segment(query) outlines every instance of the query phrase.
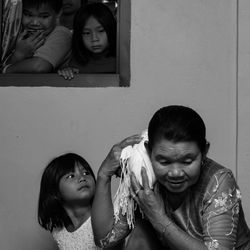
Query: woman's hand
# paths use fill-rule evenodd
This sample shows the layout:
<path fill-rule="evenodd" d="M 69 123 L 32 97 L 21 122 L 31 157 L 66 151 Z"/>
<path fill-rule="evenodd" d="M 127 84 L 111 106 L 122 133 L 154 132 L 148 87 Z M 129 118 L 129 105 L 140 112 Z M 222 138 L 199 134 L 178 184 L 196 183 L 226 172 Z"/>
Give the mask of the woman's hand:
<path fill-rule="evenodd" d="M 146 170 L 143 166 L 141 170 L 142 182 L 142 187 L 140 184 L 137 180 L 133 172 L 131 176 L 132 194 L 132 195 L 146 216 L 152 224 L 157 223 L 166 215 L 163 199 L 162 199 L 161 195 L 157 186 L 153 189 L 155 190 L 150 189 L 149 182 Z"/>
<path fill-rule="evenodd" d="M 134 135 L 125 139 L 119 143 L 114 145 L 111 149 L 106 158 L 102 163 L 100 168 L 98 172 L 98 176 L 101 177 L 110 179 L 115 174 L 119 176 L 120 174 L 120 159 L 122 150 L 126 147 L 130 145 L 138 144 L 142 139 L 141 135 Z"/>
<path fill-rule="evenodd" d="M 15 51 L 13 55 L 14 57 L 15 62 L 19 61 L 32 57 L 35 51 L 44 44 L 45 40 L 45 36 L 43 32 L 39 31 L 29 34 L 25 29 L 24 31 L 20 33 L 17 39 Z"/>
<path fill-rule="evenodd" d="M 142 139 L 141 135 L 135 135 L 127 138 L 119 143 L 115 144 L 111 149 L 106 158 L 102 163 L 99 169 L 97 177 L 95 194 L 91 210 L 91 217 L 93 230 L 94 234 L 94 238 L 97 245 L 109 244 L 117 244 L 120 240 L 125 238 L 129 232 L 129 228 L 125 217 L 125 222 L 119 214 L 120 220 L 115 224 L 114 210 L 111 193 L 111 178 L 114 174 L 119 175 L 120 163 L 120 159 L 122 151 L 125 147 L 139 143 Z M 121 249 L 121 248 L 117 246 L 117 249 Z"/>
<path fill-rule="evenodd" d="M 58 75 L 63 77 L 66 80 L 70 80 L 74 78 L 74 75 L 79 73 L 79 69 L 77 68 L 71 67 L 68 67 L 58 70 Z"/>

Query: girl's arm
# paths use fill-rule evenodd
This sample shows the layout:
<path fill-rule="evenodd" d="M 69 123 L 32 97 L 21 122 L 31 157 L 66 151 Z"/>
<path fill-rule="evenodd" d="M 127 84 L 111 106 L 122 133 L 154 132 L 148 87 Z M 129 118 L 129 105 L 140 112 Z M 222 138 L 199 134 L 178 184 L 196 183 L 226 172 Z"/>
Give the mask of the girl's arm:
<path fill-rule="evenodd" d="M 120 215 L 121 219 L 115 225 L 114 216 L 114 212 L 112 200 L 111 195 L 111 179 L 113 175 L 117 174 L 120 166 L 120 158 L 122 149 L 127 146 L 135 144 L 141 142 L 141 136 L 136 135 L 126 139 L 120 143 L 113 146 L 111 150 L 106 158 L 103 162 L 98 172 L 95 195 L 92 207 L 92 217 L 91 215 L 95 242 L 98 246 L 105 247 L 115 245 L 121 240 L 125 238 L 129 232 L 129 228 L 125 219 Z"/>
<path fill-rule="evenodd" d="M 129 233 L 130 231 L 126 220 L 126 216 L 119 215 L 119 221 L 115 224 L 114 216 L 114 212 L 113 205 L 111 197 L 111 180 L 103 176 L 99 175 L 98 174 L 96 188 L 96 192 L 92 208 L 92 223 L 94 234 L 95 242 L 98 246 L 103 248 L 108 247 L 115 245 L 125 238 Z"/>

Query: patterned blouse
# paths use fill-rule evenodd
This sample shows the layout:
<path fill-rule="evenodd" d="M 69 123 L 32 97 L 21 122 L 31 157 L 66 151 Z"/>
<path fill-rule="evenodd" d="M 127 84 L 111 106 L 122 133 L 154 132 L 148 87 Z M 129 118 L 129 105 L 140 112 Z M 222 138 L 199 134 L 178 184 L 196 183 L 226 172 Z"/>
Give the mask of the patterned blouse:
<path fill-rule="evenodd" d="M 207 158 L 201 169 L 201 174 L 197 183 L 193 186 L 180 207 L 174 211 L 166 211 L 177 225 L 193 237 L 203 241 L 209 250 L 240 249 L 250 249 L 250 231 L 245 220 L 241 202 L 241 194 L 231 170 L 228 169 L 220 165 L 211 159 Z M 249 248 L 244 248 L 248 243 Z"/>

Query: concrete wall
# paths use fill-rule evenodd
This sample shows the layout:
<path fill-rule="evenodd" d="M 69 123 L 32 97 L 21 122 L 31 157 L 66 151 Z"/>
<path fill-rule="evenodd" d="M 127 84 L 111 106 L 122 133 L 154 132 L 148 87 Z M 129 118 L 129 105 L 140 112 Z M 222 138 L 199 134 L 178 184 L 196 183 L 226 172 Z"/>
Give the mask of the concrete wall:
<path fill-rule="evenodd" d="M 250 188 L 249 182 L 250 176 L 250 113 L 250 85 L 249 81 L 250 77 L 250 23 L 250 1 L 246 0 L 239 0 L 239 38 L 238 45 L 239 49 L 238 78 L 238 102 L 237 100 L 238 106 L 238 130 L 237 128 L 238 134 L 237 138 L 238 144 L 237 149 L 238 175 L 238 181 L 243 197 L 243 203 L 246 217 L 248 221 L 248 225 L 250 225 L 250 202 L 249 198 Z"/>
<path fill-rule="evenodd" d="M 245 141 L 250 121 L 250 115 L 247 108 L 249 88 L 247 81 L 249 74 L 246 65 L 248 59 L 244 58 L 241 81 L 242 87 L 239 92 L 242 98 L 238 106 L 237 43 L 237 2 L 232 0 L 158 0 L 153 2 L 148 0 L 137 0 L 132 2 L 131 43 L 131 86 L 127 88 L 51 88 L 8 87 L 0 89 L 0 162 L 1 166 L 0 183 L 0 249 L 9 250 L 51 250 L 55 247 L 50 235 L 38 226 L 36 215 L 40 178 L 44 167 L 55 156 L 72 150 L 84 156 L 94 168 L 95 173 L 112 145 L 127 136 L 139 132 L 146 127 L 151 116 L 158 108 L 170 104 L 181 104 L 191 106 L 199 112 L 206 122 L 208 133 L 207 137 L 211 144 L 209 156 L 233 170 L 238 175 L 243 195 L 244 208 L 249 208 L 250 202 L 247 198 L 248 181 L 250 170 L 246 167 L 249 160 L 249 139 Z M 248 209 L 246 215 L 250 222 L 250 213 Z M 242 5 L 242 12 L 247 14 L 245 9 Z M 245 7 L 250 8 L 246 0 Z M 247 48 L 247 42 L 241 41 Z"/>

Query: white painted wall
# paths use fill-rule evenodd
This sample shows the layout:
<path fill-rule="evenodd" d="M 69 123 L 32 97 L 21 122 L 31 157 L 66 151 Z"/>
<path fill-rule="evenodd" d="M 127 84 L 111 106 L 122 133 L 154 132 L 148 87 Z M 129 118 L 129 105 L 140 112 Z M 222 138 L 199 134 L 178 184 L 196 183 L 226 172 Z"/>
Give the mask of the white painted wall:
<path fill-rule="evenodd" d="M 149 120 L 157 109 L 168 104 L 183 104 L 193 107 L 202 115 L 207 125 L 208 139 L 211 143 L 210 157 L 229 167 L 236 173 L 237 112 L 236 65 L 237 60 L 236 47 L 236 1 L 232 0 L 166 0 L 137 0 L 132 2 L 131 47 L 131 86 L 127 88 L 51 88 L 47 87 L 35 88 L 18 88 L 12 87 L 0 88 L 0 162 L 1 166 L 0 183 L 0 249 L 9 250 L 54 250 L 54 244 L 49 234 L 38 226 L 36 214 L 40 178 L 43 168 L 55 156 L 69 151 L 73 151 L 82 155 L 90 162 L 96 173 L 100 164 L 112 145 L 127 136 L 139 132 L 146 127 Z M 250 169 L 244 168 L 243 190 L 247 187 L 247 179 L 250 175 Z M 245 206 L 250 205 L 245 196 Z M 250 219 L 250 210 L 246 214 Z"/>
<path fill-rule="evenodd" d="M 244 199 L 243 202 L 245 212 L 248 223 L 250 226 L 250 203 L 249 199 L 250 187 L 249 183 L 250 175 L 250 0 L 240 0 L 239 3 L 239 59 L 238 96 L 238 159 L 238 182 L 241 188 L 241 191 Z"/>

